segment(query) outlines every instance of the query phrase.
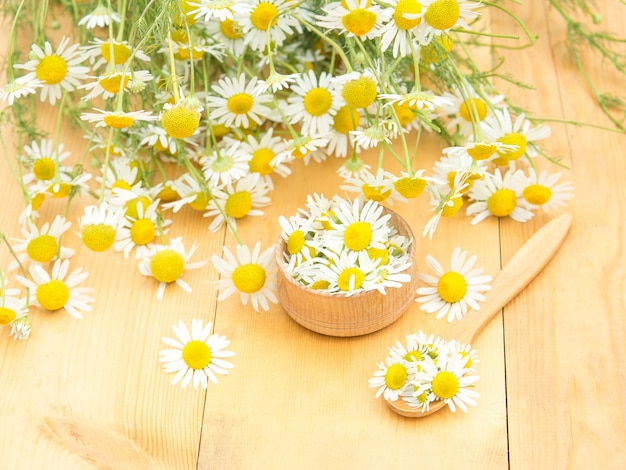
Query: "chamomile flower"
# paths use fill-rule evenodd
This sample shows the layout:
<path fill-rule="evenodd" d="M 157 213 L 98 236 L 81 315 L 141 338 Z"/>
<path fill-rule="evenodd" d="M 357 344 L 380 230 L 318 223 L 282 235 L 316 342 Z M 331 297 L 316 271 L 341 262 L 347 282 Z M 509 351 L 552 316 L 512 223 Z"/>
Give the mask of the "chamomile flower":
<path fill-rule="evenodd" d="M 113 22 L 120 23 L 120 17 L 117 12 L 110 10 L 110 8 L 98 2 L 98 4 L 95 9 L 83 17 L 78 22 L 78 26 L 84 26 L 88 29 L 102 28 L 109 25 Z"/>
<path fill-rule="evenodd" d="M 163 204 L 163 209 L 171 209 L 176 213 L 185 206 L 188 206 L 192 209 L 199 212 L 204 212 L 207 208 L 210 197 L 209 193 L 201 186 L 199 182 L 188 173 L 185 173 L 175 180 L 172 180 L 170 184 L 179 197 L 173 201 Z"/>
<path fill-rule="evenodd" d="M 491 276 L 482 274 L 483 268 L 473 268 L 477 258 L 476 254 L 466 259 L 468 251 L 462 251 L 458 247 L 453 250 L 450 270 L 445 270 L 439 262 L 431 255 L 427 255 L 426 260 L 427 265 L 434 271 L 435 276 L 420 273 L 419 278 L 428 286 L 418 288 L 416 302 L 422 303 L 419 309 L 431 314 L 436 312 L 436 318 L 440 319 L 447 316 L 448 322 L 461 319 L 468 312 L 468 307 L 474 310 L 480 310 L 479 301 L 485 301 L 484 292 L 490 289 Z"/>
<path fill-rule="evenodd" d="M 42 139 L 39 141 L 32 141 L 29 145 L 25 145 L 23 148 L 25 155 L 22 156 L 22 161 L 26 167 L 31 169 L 31 171 L 23 175 L 22 180 L 24 184 L 28 185 L 34 181 L 49 181 L 53 179 L 58 172 L 71 172 L 71 167 L 63 166 L 60 164 L 72 154 L 68 151 L 64 151 L 64 143 L 59 143 L 56 147 L 52 140 L 48 139 Z"/>
<path fill-rule="evenodd" d="M 436 230 L 441 217 L 452 217 L 456 215 L 464 204 L 463 194 L 468 180 L 467 173 L 457 173 L 453 181 L 452 189 L 444 190 L 438 190 L 437 187 L 441 184 L 435 185 L 435 188 L 429 191 L 430 198 L 429 203 L 433 210 L 435 211 L 424 227 L 422 235 L 424 236 L 428 235 L 431 240 Z"/>
<path fill-rule="evenodd" d="M 178 154 L 179 147 L 176 139 L 168 134 L 165 129 L 157 125 L 152 124 L 149 124 L 140 130 L 141 139 L 140 144 L 142 146 L 147 145 L 152 147 L 158 152 L 164 152 L 172 156 L 174 156 Z"/>
<path fill-rule="evenodd" d="M 497 167 L 493 174 L 475 181 L 468 194 L 469 198 L 474 201 L 467 209 L 467 215 L 474 215 L 470 224 L 475 225 L 490 216 L 501 218 L 508 217 L 519 222 L 525 222 L 531 219 L 534 215 L 532 211 L 533 206 L 524 199 L 523 192 L 525 181 L 525 176 L 521 170 L 508 171 L 502 176 L 501 170 Z"/>
<path fill-rule="evenodd" d="M 131 58 L 146 62 L 150 62 L 150 57 L 145 54 L 142 50 L 134 49 L 124 40 L 120 41 L 113 39 L 109 39 L 103 40 L 95 37 L 89 46 L 83 46 L 82 50 L 88 60 L 93 64 L 92 67 L 94 70 L 104 64 L 108 64 L 118 66 L 126 64 Z"/>
<path fill-rule="evenodd" d="M 243 30 L 239 22 L 231 18 L 227 18 L 218 21 L 212 20 L 203 25 L 207 33 L 215 40 L 224 45 L 225 49 L 237 57 L 242 55 L 246 47 Z"/>
<path fill-rule="evenodd" d="M 367 172 L 360 172 L 359 177 L 355 178 L 347 179 L 344 184 L 339 187 L 343 190 L 350 192 L 356 192 L 367 200 L 372 200 L 378 202 L 386 201 L 391 202 L 393 197 L 397 197 L 394 193 L 394 184 L 395 176 L 391 173 L 381 168 L 374 174 Z"/>
<path fill-rule="evenodd" d="M 347 157 L 349 148 L 354 148 L 354 136 L 352 132 L 360 130 L 361 126 L 362 116 L 360 111 L 347 105 L 345 105 L 338 109 L 336 113 L 333 117 L 333 123 L 330 129 L 328 146 L 327 151 L 329 155 L 334 155 L 337 157 Z"/>
<path fill-rule="evenodd" d="M 252 49 L 256 51 L 263 51 L 268 45 L 269 40 L 271 43 L 271 47 L 280 47 L 287 37 L 291 36 L 296 31 L 301 31 L 300 23 L 291 15 L 292 5 L 287 0 L 250 0 L 245 2 L 240 2 L 241 9 L 245 11 L 235 14 L 234 19 L 240 24 L 243 31 L 245 43 Z"/>
<path fill-rule="evenodd" d="M 29 302 L 46 310 L 53 311 L 64 309 L 72 316 L 78 319 L 82 318 L 82 312 L 88 312 L 92 310 L 91 303 L 95 300 L 90 296 L 94 289 L 79 286 L 88 276 L 88 272 L 83 272 L 82 267 L 77 268 L 68 275 L 69 269 L 69 260 L 58 260 L 54 262 L 50 275 L 41 265 L 35 264 L 29 268 L 30 279 L 17 275 L 16 280 L 29 289 L 30 297 Z"/>
<path fill-rule="evenodd" d="M 429 181 L 433 181 L 432 178 L 424 177 L 425 170 L 422 169 L 411 173 L 405 171 L 401 172 L 400 176 L 395 178 L 393 182 L 393 186 L 396 192 L 405 199 L 416 199 L 424 190 Z"/>
<path fill-rule="evenodd" d="M 492 141 L 498 141 L 505 144 L 517 146 L 515 150 L 511 150 L 497 153 L 498 158 L 495 160 L 497 164 L 504 165 L 525 155 L 528 157 L 533 157 L 537 155 L 537 151 L 533 147 L 533 143 L 539 140 L 547 138 L 551 135 L 551 128 L 546 125 L 540 125 L 535 127 L 525 118 L 525 114 L 521 114 L 516 117 L 514 121 L 507 107 L 502 107 L 499 109 L 495 109 L 492 116 L 488 116 L 482 123 L 482 129 L 484 137 Z"/>
<path fill-rule="evenodd" d="M 18 78 L 9 82 L 0 88 L 0 100 L 8 103 L 8 106 L 12 106 L 16 100 L 28 95 L 36 93 L 38 88 L 43 87 L 43 82 L 37 78 L 32 78 L 18 77 Z"/>
<path fill-rule="evenodd" d="M 390 132 L 390 129 L 381 123 L 373 123 L 372 125 L 361 130 L 350 131 L 350 134 L 353 138 L 353 144 L 356 148 L 365 150 L 374 148 L 378 148 L 382 144 L 391 144 L 394 136 L 394 132 Z"/>
<path fill-rule="evenodd" d="M 225 139 L 220 147 L 214 149 L 207 154 L 203 155 L 199 160 L 205 180 L 212 187 L 227 184 L 231 184 L 249 174 L 249 163 L 251 155 L 242 150 L 240 141 L 232 139 Z"/>
<path fill-rule="evenodd" d="M 36 263 L 43 263 L 58 259 L 63 259 L 71 257 L 76 252 L 71 248 L 61 245 L 61 237 L 71 228 L 71 223 L 62 216 L 58 215 L 53 219 L 52 223 L 46 222 L 40 227 L 29 221 L 26 226 L 22 227 L 21 232 L 24 239 L 16 239 L 12 247 L 17 259 L 9 265 L 9 269 L 14 269 L 18 266 L 17 261 L 22 264 L 28 259 Z"/>
<path fill-rule="evenodd" d="M 273 136 L 273 128 L 269 128 L 267 131 L 263 132 L 260 139 L 253 135 L 249 135 L 246 140 L 242 142 L 241 147 L 244 152 L 250 155 L 248 163 L 248 171 L 251 173 L 256 173 L 260 175 L 260 180 L 266 184 L 270 189 L 273 189 L 273 183 L 271 177 L 274 174 L 285 177 L 292 173 L 288 165 L 276 161 L 276 156 L 285 150 L 285 145 L 283 140 L 278 136 Z"/>
<path fill-rule="evenodd" d="M 449 99 L 443 96 L 438 96 L 429 91 L 423 91 L 417 92 L 413 92 L 400 94 L 394 93 L 382 93 L 377 96 L 386 101 L 384 106 L 389 106 L 393 104 L 401 105 L 405 105 L 410 109 L 418 111 L 431 111 L 451 105 L 452 103 Z"/>
<path fill-rule="evenodd" d="M 149 255 L 152 249 L 154 241 L 158 233 L 166 234 L 168 230 L 166 227 L 171 224 L 171 220 L 162 218 L 158 210 L 159 201 L 155 200 L 145 208 L 141 203 L 137 207 L 137 217 L 131 217 L 128 216 L 124 218 L 118 231 L 118 237 L 114 246 L 115 251 L 123 252 L 124 258 L 128 258 L 131 251 L 135 248 L 135 259 L 141 259 Z"/>
<path fill-rule="evenodd" d="M 250 127 L 254 123 L 259 124 L 269 115 L 271 110 L 267 105 L 271 100 L 271 96 L 265 94 L 259 95 L 257 91 L 257 78 L 253 77 L 246 84 L 246 78 L 243 73 L 237 78 L 224 77 L 211 87 L 214 94 L 207 97 L 207 101 L 210 109 L 210 118 L 215 121 L 228 127 L 233 125 L 237 126 Z"/>
<path fill-rule="evenodd" d="M 98 206 L 94 205 L 87 206 L 84 210 L 84 215 L 79 219 L 80 236 L 84 244 L 91 250 L 97 252 L 101 252 L 105 251 L 115 243 L 124 213 L 122 209 L 110 207 L 105 202 Z"/>
<path fill-rule="evenodd" d="M 306 134 L 314 134 L 328 131 L 333 123 L 333 117 L 340 107 L 344 105 L 343 100 L 333 87 L 333 75 L 323 72 L 318 76 L 310 70 L 297 78 L 291 88 L 291 93 L 287 101 L 287 105 L 284 109 L 284 113 L 292 124 L 302 122 L 301 133 Z"/>
<path fill-rule="evenodd" d="M 189 261 L 199 246 L 194 242 L 191 248 L 186 250 L 181 236 L 173 239 L 166 245 L 156 245 L 152 246 L 149 253 L 139 260 L 138 266 L 140 273 L 143 275 L 152 277 L 159 282 L 157 293 L 157 300 L 162 300 L 165 290 L 167 284 L 175 283 L 186 292 L 191 292 L 191 287 L 182 278 L 185 271 L 202 267 L 207 261 L 191 262 Z"/>
<path fill-rule="evenodd" d="M 525 200 L 534 207 L 540 207 L 545 210 L 555 209 L 561 206 L 565 206 L 567 200 L 573 198 L 573 185 L 568 181 L 557 184 L 557 182 L 561 176 L 561 171 L 550 175 L 544 170 L 537 176 L 535 169 L 530 168 L 527 182 L 521 193 Z"/>
<path fill-rule="evenodd" d="M 80 88 L 90 92 L 81 99 L 87 100 L 91 100 L 99 96 L 101 96 L 106 99 L 116 95 L 122 90 L 129 90 L 134 84 L 135 86 L 139 83 L 146 84 L 155 78 L 146 70 L 138 70 L 130 72 L 123 72 L 119 70 L 114 70 L 100 75 L 94 80 L 81 85 Z"/>
<path fill-rule="evenodd" d="M 235 353 L 224 349 L 231 343 L 226 337 L 211 332 L 213 327 L 212 323 L 203 324 L 202 320 L 193 319 L 190 331 L 183 321 L 179 320 L 178 324 L 173 326 L 177 339 L 171 339 L 163 336 L 162 341 L 173 349 L 160 350 L 160 361 L 165 373 L 176 373 L 172 382 L 173 386 L 182 381 L 182 388 L 186 387 L 193 381 L 194 388 L 201 386 L 206 390 L 209 380 L 217 385 L 217 375 L 227 375 L 229 370 L 234 366 L 224 358 L 234 357 Z"/>
<path fill-rule="evenodd" d="M 440 114 L 452 117 L 446 126 L 450 129 L 458 128 L 462 134 L 469 137 L 474 133 L 473 123 L 479 123 L 485 120 L 488 116 L 492 115 L 492 109 L 504 105 L 504 100 L 505 96 L 501 94 L 492 96 L 487 96 L 480 94 L 468 83 L 463 82 L 463 95 L 458 88 L 454 88 L 452 92 L 445 92 L 443 96 L 449 100 L 449 104 L 441 109 Z"/>
<path fill-rule="evenodd" d="M 350 37 L 355 37 L 363 39 L 372 39 L 378 37 L 382 32 L 382 26 L 384 22 L 388 21 L 390 14 L 389 9 L 384 9 L 375 3 L 368 0 L 345 0 L 340 2 L 332 2 L 323 8 L 325 15 L 314 15 L 317 21 L 317 25 L 330 31 L 337 30 L 341 33 L 345 33 Z"/>
<path fill-rule="evenodd" d="M 132 126 L 138 121 L 155 121 L 160 118 L 149 111 L 119 111 L 105 110 L 94 108 L 96 112 L 94 113 L 85 112 L 80 115 L 81 120 L 88 122 L 95 123 L 95 127 L 109 127 L 115 129 L 125 129 Z"/>
<path fill-rule="evenodd" d="M 290 162 L 294 160 L 303 160 L 304 164 L 308 165 L 312 159 L 317 162 L 323 161 L 327 158 L 326 147 L 329 141 L 329 133 L 323 133 L 321 134 L 315 134 L 303 135 L 288 141 L 284 141 L 284 150 L 277 155 L 271 164 L 276 165 Z"/>
<path fill-rule="evenodd" d="M 381 29 L 381 50 L 386 52 L 393 43 L 392 54 L 394 58 L 407 56 L 415 52 L 417 48 L 413 45 L 416 41 L 415 32 L 422 18 L 407 19 L 404 15 L 407 13 L 414 14 L 419 14 L 422 8 L 421 3 L 416 0 L 390 0 L 389 5 L 394 10 L 388 22 L 383 25 Z"/>
<path fill-rule="evenodd" d="M 413 382 L 414 390 L 413 395 L 417 397 L 426 393 L 426 401 L 423 405 L 423 410 L 427 410 L 431 402 L 443 400 L 454 413 L 458 407 L 464 412 L 468 411 L 467 405 L 476 406 L 475 398 L 479 397 L 479 393 L 471 389 L 480 376 L 474 375 L 465 367 L 468 357 L 461 354 L 448 351 L 444 351 L 434 360 L 428 354 L 420 364 L 420 369 L 416 373 Z"/>
<path fill-rule="evenodd" d="M 27 320 L 29 308 L 24 297 L 20 297 L 20 289 L 8 288 L 6 289 L 0 289 L 0 326 L 6 325 L 11 327 L 10 335 L 17 339 L 23 340 L 28 338 L 28 334 L 24 334 L 17 329 L 16 325 L 19 325 L 24 319 Z M 0 271 L 0 279 L 4 284 L 4 275 Z"/>
<path fill-rule="evenodd" d="M 307 235 L 311 230 L 312 220 L 304 217 L 300 214 L 287 218 L 283 216 L 279 216 L 278 221 L 281 228 L 281 237 L 285 242 L 286 250 L 287 264 L 285 268 L 287 272 L 293 273 L 296 266 L 300 265 L 305 261 L 310 261 L 316 253 L 317 250 L 308 242 Z"/>
<path fill-rule="evenodd" d="M 80 81 L 87 78 L 89 67 L 78 65 L 87 59 L 85 55 L 79 48 L 80 44 L 69 45 L 70 38 L 63 37 L 55 51 L 47 40 L 42 48 L 36 44 L 32 45 L 30 53 L 31 59 L 24 64 L 15 64 L 14 67 L 28 71 L 23 80 L 27 82 L 37 78 L 42 84 L 40 98 L 42 102 L 47 100 L 52 106 L 62 97 L 62 90 L 73 91 L 80 85 Z"/>
<path fill-rule="evenodd" d="M 383 294 L 385 290 L 385 284 L 379 282 L 378 269 L 380 258 L 372 259 L 366 250 L 358 251 L 344 250 L 338 253 L 329 250 L 319 244 L 316 248 L 325 255 L 325 258 L 311 267 L 318 272 L 315 278 L 324 280 L 328 283 L 327 292 L 340 293 L 348 296 L 364 290 L 378 290 Z"/>
<path fill-rule="evenodd" d="M 356 109 L 365 109 L 370 107 L 376 100 L 380 91 L 378 82 L 374 73 L 368 68 L 361 72 L 352 72 L 341 75 L 335 76 L 335 85 L 340 89 L 341 95 L 347 105 Z M 360 0 L 364 2 L 369 0 Z"/>
<path fill-rule="evenodd" d="M 262 183 L 258 174 L 252 173 L 237 181 L 233 184 L 227 184 L 221 188 L 217 188 L 213 190 L 212 197 L 208 202 L 205 217 L 215 217 L 209 226 L 210 231 L 217 231 L 223 224 L 228 216 L 230 222 L 235 226 L 237 220 L 249 216 L 261 216 L 265 213 L 260 208 L 266 206 L 270 203 L 270 198 L 266 195 L 269 191 L 268 187 Z"/>
<path fill-rule="evenodd" d="M 193 9 L 189 12 L 196 20 L 201 19 L 208 23 L 213 22 L 216 20 L 223 21 L 227 19 L 233 20 L 233 13 L 242 14 L 246 11 L 242 4 L 244 2 L 238 2 L 234 0 L 198 0 L 189 3 L 193 6 Z"/>
<path fill-rule="evenodd" d="M 221 301 L 238 292 L 242 304 L 247 305 L 249 300 L 257 313 L 261 309 L 265 311 L 269 310 L 269 302 L 279 303 L 276 295 L 277 289 L 275 275 L 274 252 L 274 246 L 271 246 L 261 253 L 261 241 L 255 244 L 252 251 L 245 245 L 236 245 L 236 256 L 224 245 L 223 250 L 224 259 L 214 254 L 212 260 L 215 269 L 221 274 L 221 278 L 215 282 L 219 291 L 218 301 Z"/>
<path fill-rule="evenodd" d="M 376 398 L 383 396 L 385 400 L 392 401 L 397 401 L 405 387 L 413 380 L 415 373 L 414 369 L 407 360 L 397 357 L 388 356 L 385 361 L 378 363 L 378 370 L 374 373 L 374 377 L 370 378 L 368 382 L 370 388 L 377 388 Z"/>
<path fill-rule="evenodd" d="M 448 32 L 453 28 L 457 28 L 470 29 L 468 23 L 479 15 L 472 10 L 481 6 L 481 2 L 457 0 L 420 0 L 422 8 L 420 13 L 416 13 L 408 12 L 403 15 L 404 18 L 410 20 L 421 18 L 416 34 L 422 46 L 427 45 L 436 37 Z"/>
<path fill-rule="evenodd" d="M 258 85 L 258 93 L 264 93 L 268 91 L 275 93 L 278 91 L 289 88 L 296 80 L 300 75 L 299 73 L 285 74 L 278 73 L 274 69 L 266 79 L 259 80 Z"/>
<path fill-rule="evenodd" d="M 360 157 L 356 156 L 351 158 L 346 159 L 342 165 L 337 169 L 337 173 L 339 177 L 345 180 L 352 179 L 359 179 L 365 176 L 371 172 L 371 165 L 366 164 Z"/>

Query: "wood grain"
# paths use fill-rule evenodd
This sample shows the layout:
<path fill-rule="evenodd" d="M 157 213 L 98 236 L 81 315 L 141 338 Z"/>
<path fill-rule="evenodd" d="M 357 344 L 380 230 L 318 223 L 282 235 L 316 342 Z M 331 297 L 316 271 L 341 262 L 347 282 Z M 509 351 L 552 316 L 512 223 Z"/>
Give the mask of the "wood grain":
<path fill-rule="evenodd" d="M 379 332 L 354 338 L 335 338 L 314 333 L 297 324 L 278 306 L 259 314 L 232 297 L 218 303 L 213 281 L 219 276 L 211 265 L 184 274 L 192 294 L 169 285 L 164 300 L 156 301 L 156 284 L 138 273 L 136 263 L 113 253 L 95 254 L 83 249 L 76 234 L 67 234 L 67 243 L 78 250 L 71 265 L 85 266 L 97 299 L 93 310 L 79 321 L 64 313 L 32 312 L 33 334 L 28 342 L 17 342 L 0 330 L 0 468 L 9 470 L 52 469 L 297 469 L 444 468 L 483 469 L 626 468 L 625 340 L 626 276 L 624 244 L 626 159 L 624 135 L 555 123 L 547 149 L 573 168 L 562 177 L 574 181 L 576 196 L 569 209 L 574 217 L 573 227 L 559 253 L 534 282 L 505 308 L 504 315 L 489 323 L 474 345 L 480 355 L 479 403 L 468 414 L 443 411 L 418 421 L 391 412 L 366 384 L 392 344 L 417 330 L 438 333 L 446 327 L 414 305 L 397 321 Z M 536 87 L 536 92 L 506 90 L 538 115 L 607 124 L 563 50 L 564 29 L 544 0 L 529 0 L 519 7 L 507 2 L 540 38 L 531 51 L 508 51 L 505 71 Z M 467 216 L 444 220 L 434 241 L 418 237 L 429 215 L 426 198 L 392 206 L 416 231 L 418 269 L 423 269 L 426 253 L 446 260 L 456 245 L 478 255 L 478 264 L 494 276 L 519 247 L 555 214 L 540 215 L 526 224 L 489 220 L 471 227 Z M 163 335 L 173 337 L 172 325 L 181 319 L 190 324 L 192 317 L 214 322 L 215 331 L 232 339 L 234 370 L 206 390 L 172 386 L 157 361 Z M 243 243 L 273 245 L 279 234 L 278 215 L 291 216 L 310 193 L 336 194 L 340 181 L 335 172 L 340 161 L 330 159 L 322 164 L 294 165 L 291 177 L 278 181 L 266 214 L 237 223 Z M 185 209 L 176 215 L 175 234 L 200 243 L 195 259 L 205 259 L 236 243 L 230 233 L 209 233 L 207 219 Z M 17 219 L 22 203 L 18 187 L 1 159 L 0 174 L 3 207 L 0 213 L 0 230 L 9 237 L 20 237 Z M 618 1 L 597 1 L 608 28 L 620 32 L 626 19 L 626 9 Z M 623 77 L 610 72 L 606 64 L 591 62 L 589 70 L 604 88 L 623 92 Z M 429 169 L 440 153 L 441 142 L 426 136 L 416 165 Z M 494 33 L 509 32 L 514 24 L 509 16 L 493 13 L 490 26 Z M 62 133 L 66 147 L 79 156 L 86 144 L 64 127 Z M 56 117 L 46 104 L 37 109 L 42 128 L 50 129 Z M 67 215 L 74 224 L 89 199 L 83 199 Z M 43 220 L 63 208 L 53 200 L 42 211 Z M 9 150 L 14 148 L 9 128 L 1 129 Z M 0 267 L 5 270 L 10 256 L 1 248 Z"/>

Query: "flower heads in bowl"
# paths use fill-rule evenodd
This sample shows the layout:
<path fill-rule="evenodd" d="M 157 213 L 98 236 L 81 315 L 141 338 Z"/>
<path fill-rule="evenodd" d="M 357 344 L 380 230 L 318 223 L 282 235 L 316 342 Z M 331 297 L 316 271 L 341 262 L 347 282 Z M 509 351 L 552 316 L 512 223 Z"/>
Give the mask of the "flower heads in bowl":
<path fill-rule="evenodd" d="M 308 197 L 305 209 L 301 209 L 297 215 L 289 217 L 280 217 L 281 238 L 285 246 L 283 261 L 285 271 L 302 285 L 311 289 L 336 294 L 352 295 L 358 292 L 374 290 L 384 293 L 387 287 L 400 287 L 411 280 L 411 276 L 406 272 L 412 263 L 409 249 L 413 241 L 410 234 L 400 232 L 396 224 L 399 217 L 373 200 L 365 201 L 359 198 L 351 201 L 336 197 L 329 199 L 316 195 Z"/>

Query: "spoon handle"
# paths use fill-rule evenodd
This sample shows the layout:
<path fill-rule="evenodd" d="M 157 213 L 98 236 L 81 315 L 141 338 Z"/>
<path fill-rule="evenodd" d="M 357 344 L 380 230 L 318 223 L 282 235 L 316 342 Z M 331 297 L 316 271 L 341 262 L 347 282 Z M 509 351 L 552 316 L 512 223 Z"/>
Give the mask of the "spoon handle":
<path fill-rule="evenodd" d="M 472 343 L 491 319 L 528 284 L 529 284 L 551 259 L 561 245 L 571 226 L 572 218 L 571 214 L 563 214 L 550 221 L 537 231 L 514 255 L 493 281 L 491 288 L 486 294 L 486 299 L 481 305 L 480 311 L 470 310 L 464 318 L 453 325 L 446 332 L 447 339 L 454 339 L 463 343 Z"/>

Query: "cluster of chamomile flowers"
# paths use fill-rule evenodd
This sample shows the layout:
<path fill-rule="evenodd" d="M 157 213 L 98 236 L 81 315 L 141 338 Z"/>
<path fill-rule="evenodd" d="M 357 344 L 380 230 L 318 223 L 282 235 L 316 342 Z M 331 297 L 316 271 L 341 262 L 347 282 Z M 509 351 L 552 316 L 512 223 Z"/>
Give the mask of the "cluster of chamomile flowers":
<path fill-rule="evenodd" d="M 384 207 L 372 200 L 364 201 L 361 197 L 351 201 L 336 196 L 330 199 L 317 195 L 307 197 L 306 207 L 290 218 L 280 216 L 281 237 L 285 244 L 284 259 L 284 270 L 300 283 L 310 289 L 347 295 L 370 290 L 376 290 L 384 294 L 387 287 L 397 288 L 410 281 L 411 277 L 406 271 L 411 264 L 409 249 L 413 240 L 405 234 L 401 234 L 391 221 L 392 214 L 384 211 Z"/>
<path fill-rule="evenodd" d="M 433 403 L 442 402 L 453 412 L 458 408 L 467 413 L 468 405 L 475 406 L 479 393 L 473 390 L 475 382 L 480 378 L 476 373 L 476 365 L 479 361 L 477 354 L 469 344 L 462 344 L 454 340 L 447 340 L 420 332 L 407 335 L 404 343 L 399 341 L 388 349 L 388 354 L 383 362 L 378 363 L 378 369 L 369 380 L 369 387 L 377 389 L 376 398 L 382 397 L 386 400 L 393 402 L 400 400 L 410 407 L 427 413 Z"/>

